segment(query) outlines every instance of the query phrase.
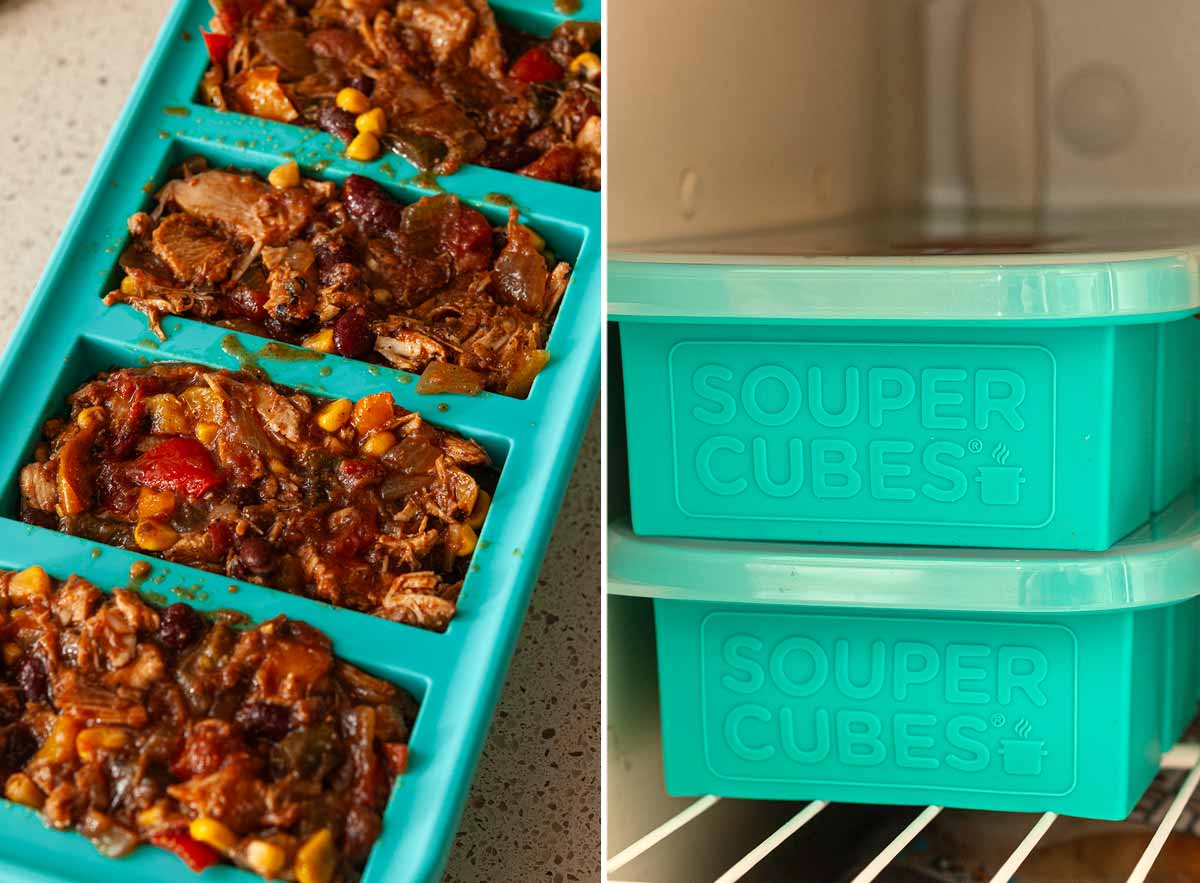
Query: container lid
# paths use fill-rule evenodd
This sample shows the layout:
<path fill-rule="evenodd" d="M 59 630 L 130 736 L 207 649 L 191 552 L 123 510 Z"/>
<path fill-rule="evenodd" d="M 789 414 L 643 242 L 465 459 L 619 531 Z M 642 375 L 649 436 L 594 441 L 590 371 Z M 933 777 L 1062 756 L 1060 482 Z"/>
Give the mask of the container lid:
<path fill-rule="evenodd" d="M 1200 212 L 1193 210 L 1134 211 L 1040 216 L 1001 214 L 905 213 L 725 236 L 710 236 L 649 246 L 611 248 L 608 268 L 609 316 L 624 321 L 768 321 L 862 323 L 993 323 L 1038 321 L 1069 324 L 1146 322 L 1200 310 L 1197 260 L 1200 256 Z"/>
<path fill-rule="evenodd" d="M 1200 594 L 1200 499 L 1195 490 L 1184 495 L 1164 512 L 1106 552 L 1019 551 L 988 549 L 800 544 L 640 537 L 633 534 L 627 520 L 609 525 L 608 533 L 608 592 L 617 595 L 709 602 L 1019 613 L 1106 611 L 1146 607 L 1186 600 Z"/>

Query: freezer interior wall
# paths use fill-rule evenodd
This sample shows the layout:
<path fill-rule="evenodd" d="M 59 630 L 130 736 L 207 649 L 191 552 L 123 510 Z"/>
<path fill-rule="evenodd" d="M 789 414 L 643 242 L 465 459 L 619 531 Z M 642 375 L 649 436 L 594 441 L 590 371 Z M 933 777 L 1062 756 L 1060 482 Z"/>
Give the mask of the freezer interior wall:
<path fill-rule="evenodd" d="M 610 78 L 609 229 L 614 249 L 890 213 L 903 208 L 1058 212 L 1118 206 L 1192 208 L 1200 202 L 1200 87 L 1180 74 L 1194 65 L 1194 35 L 1200 28 L 1200 5 L 1183 0 L 1152 0 L 1135 4 L 1114 0 L 896 0 L 777 0 L 745 11 L 713 0 L 681 5 L 613 0 L 607 42 Z"/>

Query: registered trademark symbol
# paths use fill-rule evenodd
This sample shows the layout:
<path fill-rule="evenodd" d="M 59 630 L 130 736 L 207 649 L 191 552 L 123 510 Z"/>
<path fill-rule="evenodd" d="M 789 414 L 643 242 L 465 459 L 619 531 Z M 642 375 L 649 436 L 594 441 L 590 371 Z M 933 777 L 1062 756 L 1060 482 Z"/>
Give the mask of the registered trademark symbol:
<path fill-rule="evenodd" d="M 971 453 L 980 453 L 983 449 L 983 442 L 977 438 L 971 438 L 968 443 L 968 448 Z"/>
<path fill-rule="evenodd" d="M 1004 715 L 1000 713 L 996 713 L 991 716 L 991 722 L 994 727 L 999 728 L 1004 726 L 1006 722 L 1006 719 Z"/>

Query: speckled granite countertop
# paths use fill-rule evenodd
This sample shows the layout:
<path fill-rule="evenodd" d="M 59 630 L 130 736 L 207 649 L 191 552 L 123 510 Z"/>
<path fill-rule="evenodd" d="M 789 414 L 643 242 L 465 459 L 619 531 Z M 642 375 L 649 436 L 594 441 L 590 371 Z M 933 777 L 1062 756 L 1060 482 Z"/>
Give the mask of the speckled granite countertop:
<path fill-rule="evenodd" d="M 597 880 L 599 876 L 599 601 L 599 422 L 593 419 L 544 566 L 445 878 L 454 883 Z M 0 178 L 0 243 L 6 269 L 0 288 L 0 341 L 7 341 L 130 89 L 169 6 L 168 0 L 112 0 L 98 6 L 77 0 L 0 0 L 0 168 L 17 174 Z"/>

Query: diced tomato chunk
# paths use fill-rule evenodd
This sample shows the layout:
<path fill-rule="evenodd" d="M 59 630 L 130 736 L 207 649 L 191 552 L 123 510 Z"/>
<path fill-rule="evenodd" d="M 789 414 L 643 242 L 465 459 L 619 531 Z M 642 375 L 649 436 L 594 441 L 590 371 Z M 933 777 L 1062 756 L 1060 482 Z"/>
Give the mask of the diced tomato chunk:
<path fill-rule="evenodd" d="M 245 14 L 241 4 L 236 0 L 211 0 L 211 4 L 226 31 L 231 33 L 236 31 L 241 24 Z"/>
<path fill-rule="evenodd" d="M 228 56 L 234 44 L 233 38 L 227 34 L 219 33 L 212 33 L 201 30 L 202 36 L 212 62 L 216 64 L 222 64 Z"/>
<path fill-rule="evenodd" d="M 407 771 L 409 755 L 409 749 L 407 744 L 397 743 L 384 743 L 385 756 L 389 772 L 393 776 L 398 776 Z"/>
<path fill-rule="evenodd" d="M 328 545 L 332 554 L 348 558 L 352 558 L 371 546 L 378 538 L 377 510 L 369 505 L 354 509 L 352 514 L 341 524 L 330 539 Z"/>
<path fill-rule="evenodd" d="M 459 271 L 486 268 L 490 263 L 492 248 L 493 231 L 490 222 L 482 213 L 466 205 L 461 205 L 457 222 L 450 233 L 451 242 Z"/>
<path fill-rule="evenodd" d="M 528 83 L 537 83 L 561 79 L 563 75 L 563 68 L 543 49 L 536 47 L 529 50 L 517 59 L 512 66 L 510 76 L 518 80 Z"/>
<path fill-rule="evenodd" d="M 175 437 L 166 440 L 144 453 L 129 465 L 128 474 L 136 483 L 161 491 L 169 490 L 177 494 L 193 498 L 200 496 L 210 489 L 223 483 L 224 479 L 219 473 L 208 450 L 195 438 Z"/>
<path fill-rule="evenodd" d="M 213 553 L 217 558 L 223 558 L 233 544 L 233 532 L 228 521 L 220 520 L 214 520 L 207 525 L 212 545 Z"/>
<path fill-rule="evenodd" d="M 199 872 L 221 861 L 221 854 L 209 845 L 195 839 L 183 828 L 177 828 L 155 834 L 149 838 L 152 844 L 173 853 L 179 858 L 194 872 Z"/>

